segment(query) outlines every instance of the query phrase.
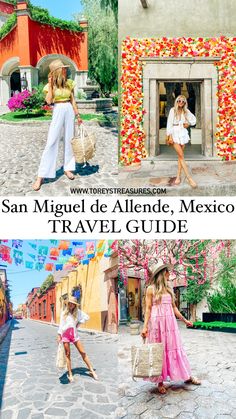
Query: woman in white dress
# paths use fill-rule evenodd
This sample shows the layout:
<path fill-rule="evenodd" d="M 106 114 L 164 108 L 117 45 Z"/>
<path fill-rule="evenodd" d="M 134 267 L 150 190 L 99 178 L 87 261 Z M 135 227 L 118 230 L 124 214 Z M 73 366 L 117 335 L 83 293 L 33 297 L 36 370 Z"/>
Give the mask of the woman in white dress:
<path fill-rule="evenodd" d="M 70 297 L 67 303 L 66 311 L 65 309 L 61 315 L 59 328 L 58 331 L 58 343 L 63 343 L 65 351 L 67 365 L 68 371 L 68 378 L 70 382 L 73 382 L 73 378 L 71 364 L 70 349 L 70 345 L 72 342 L 80 354 L 83 360 L 89 369 L 89 373 L 95 380 L 99 380 L 86 353 L 81 342 L 80 341 L 77 328 L 80 323 L 84 323 L 89 317 L 78 308 L 78 303 L 76 297 Z"/>
<path fill-rule="evenodd" d="M 188 170 L 184 157 L 184 150 L 185 146 L 190 140 L 187 128 L 196 124 L 196 118 L 189 110 L 187 104 L 187 100 L 185 96 L 181 95 L 176 98 L 175 102 L 174 107 L 170 110 L 167 122 L 167 137 L 169 137 L 169 143 L 172 144 L 178 156 L 178 169 L 177 176 L 175 181 L 175 185 L 179 185 L 181 182 L 181 174 L 183 170 L 189 184 L 192 188 L 196 188 L 198 186 L 191 177 Z"/>

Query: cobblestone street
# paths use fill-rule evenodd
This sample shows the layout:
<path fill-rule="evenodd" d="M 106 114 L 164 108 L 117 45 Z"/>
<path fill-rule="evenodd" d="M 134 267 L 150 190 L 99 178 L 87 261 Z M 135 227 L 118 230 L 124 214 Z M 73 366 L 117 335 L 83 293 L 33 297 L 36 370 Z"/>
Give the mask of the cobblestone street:
<path fill-rule="evenodd" d="M 132 381 L 131 372 L 130 345 L 135 344 L 141 344 L 141 340 L 140 336 L 130 336 L 127 327 L 123 326 L 120 328 L 118 357 L 119 361 L 119 374 L 120 378 L 119 383 L 120 405 L 116 412 L 116 417 L 134 419 L 138 418 L 145 419 L 163 419 L 167 418 L 190 419 L 236 419 L 236 374 L 235 369 L 236 363 L 235 359 L 236 347 L 236 334 L 213 332 L 187 329 L 181 324 L 180 324 L 182 340 L 189 359 L 193 374 L 199 378 L 202 382 L 201 386 L 188 385 L 181 383 L 169 384 L 169 388 L 167 394 L 162 396 L 155 391 L 155 385 L 143 381 L 139 379 L 137 382 Z"/>
<path fill-rule="evenodd" d="M 57 168 L 58 168 L 56 180 L 47 180 L 39 192 L 32 191 L 32 185 L 36 177 L 41 156 L 46 142 L 49 123 L 47 122 L 23 124 L 0 124 L 0 142 L 1 146 L 0 165 L 0 193 L 2 196 L 7 195 L 32 195 L 41 196 L 67 196 L 71 194 L 70 187 L 86 188 L 93 187 L 116 187 L 118 174 L 117 161 L 118 139 L 117 129 L 114 127 L 102 127 L 97 124 L 86 123 L 89 132 L 94 132 L 96 137 L 96 154 L 87 167 L 83 169 L 82 165 L 77 165 L 77 175 L 75 181 L 69 181 L 63 173 L 62 167 L 63 157 L 63 142 L 60 142 Z"/>
<path fill-rule="evenodd" d="M 72 365 L 75 382 L 69 383 L 65 372 L 56 369 L 55 365 L 57 346 L 56 342 L 57 328 L 50 325 L 39 323 L 29 320 L 14 321 L 14 326 L 0 346 L 0 391 L 4 382 L 1 419 L 23 419 L 30 418 L 34 419 L 65 418 L 75 419 L 79 418 L 94 419 L 114 417 L 114 412 L 117 407 L 117 336 L 99 333 L 91 334 L 80 331 L 80 337 L 99 377 L 99 381 L 94 381 L 88 374 L 88 370 L 74 347 L 72 348 Z"/>

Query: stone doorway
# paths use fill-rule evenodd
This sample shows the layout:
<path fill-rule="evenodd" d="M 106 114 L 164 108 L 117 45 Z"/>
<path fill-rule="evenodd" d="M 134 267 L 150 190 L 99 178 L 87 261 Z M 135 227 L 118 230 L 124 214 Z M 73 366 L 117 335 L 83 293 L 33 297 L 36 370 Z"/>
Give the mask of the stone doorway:
<path fill-rule="evenodd" d="M 196 116 L 197 120 L 196 125 L 188 130 L 191 141 L 187 145 L 185 149 L 185 155 L 189 158 L 198 158 L 202 155 L 204 155 L 204 151 L 202 145 L 202 132 L 201 125 L 202 121 L 201 112 L 201 91 L 202 83 L 197 81 L 162 81 L 158 83 L 159 101 L 159 116 L 157 120 L 158 125 L 157 130 L 158 134 L 157 139 L 158 142 L 157 147 L 159 150 L 159 155 L 166 158 L 171 157 L 172 153 L 170 148 L 166 144 L 166 133 L 167 121 L 170 110 L 174 105 L 176 97 L 180 95 L 184 95 L 187 98 L 189 110 Z"/>
<path fill-rule="evenodd" d="M 16 93 L 21 92 L 21 83 L 20 74 L 20 70 L 16 70 L 11 74 L 10 81 L 10 86 L 11 96 L 12 96 Z"/>
<path fill-rule="evenodd" d="M 218 75 L 215 62 L 219 61 L 219 57 L 209 58 L 162 58 L 164 57 L 151 58 L 141 58 L 143 62 L 143 88 L 144 98 L 143 102 L 146 113 L 144 117 L 144 129 L 146 136 L 146 148 L 148 152 L 149 158 L 160 160 L 175 160 L 176 156 L 171 147 L 168 150 L 160 136 L 161 122 L 160 115 L 162 111 L 161 104 L 163 98 L 161 88 L 164 89 L 164 93 L 166 97 L 171 94 L 171 90 L 175 85 L 175 90 L 189 90 L 194 89 L 199 101 L 195 103 L 195 107 L 201 108 L 196 111 L 201 114 L 198 118 L 199 124 L 197 129 L 201 130 L 200 134 L 196 140 L 197 144 L 186 147 L 186 157 L 194 160 L 203 159 L 208 159 L 216 156 L 216 148 L 214 144 L 217 120 L 218 98 L 217 100 L 218 79 Z M 171 106 L 171 100 L 167 106 Z M 164 136 L 164 131 L 161 135 Z M 192 154 L 191 150 L 195 151 Z M 201 141 L 199 139 L 201 134 Z"/>

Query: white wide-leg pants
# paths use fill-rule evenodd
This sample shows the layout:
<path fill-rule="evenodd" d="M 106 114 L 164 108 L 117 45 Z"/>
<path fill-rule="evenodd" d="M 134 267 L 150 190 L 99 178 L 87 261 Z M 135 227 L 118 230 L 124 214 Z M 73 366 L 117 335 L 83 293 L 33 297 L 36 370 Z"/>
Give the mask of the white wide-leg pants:
<path fill-rule="evenodd" d="M 48 134 L 47 143 L 42 155 L 40 164 L 38 172 L 38 176 L 44 178 L 56 178 L 56 164 L 58 151 L 59 141 L 62 136 L 62 132 L 64 135 L 64 171 L 75 171 L 75 159 L 72 150 L 71 141 L 74 135 L 74 113 L 73 108 L 70 102 L 60 103 L 54 105 L 53 115 Z"/>

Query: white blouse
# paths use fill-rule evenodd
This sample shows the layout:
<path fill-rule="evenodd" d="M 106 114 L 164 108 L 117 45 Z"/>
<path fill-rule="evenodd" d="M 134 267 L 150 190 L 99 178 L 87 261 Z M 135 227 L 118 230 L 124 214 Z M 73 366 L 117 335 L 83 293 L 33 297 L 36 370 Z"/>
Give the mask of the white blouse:
<path fill-rule="evenodd" d="M 196 118 L 187 108 L 187 113 L 186 117 L 185 115 L 182 111 L 181 115 L 180 120 L 175 116 L 174 108 L 171 108 L 171 109 L 168 116 L 167 125 L 167 135 L 171 135 L 173 132 L 173 128 L 176 126 L 180 126 L 178 127 L 183 128 L 183 124 L 186 123 L 190 124 L 190 126 L 192 126 L 196 125 Z"/>
<path fill-rule="evenodd" d="M 75 317 L 71 314 L 70 313 L 66 316 L 65 317 L 65 312 L 62 312 L 60 318 L 60 322 L 58 330 L 58 334 L 62 335 L 67 329 L 72 328 L 74 329 L 74 336 L 77 336 L 78 332 L 77 333 L 77 328 L 79 324 L 84 323 L 88 320 L 89 320 L 89 316 L 87 314 L 80 310 L 78 310 L 78 314 L 77 318 L 73 318 Z"/>

